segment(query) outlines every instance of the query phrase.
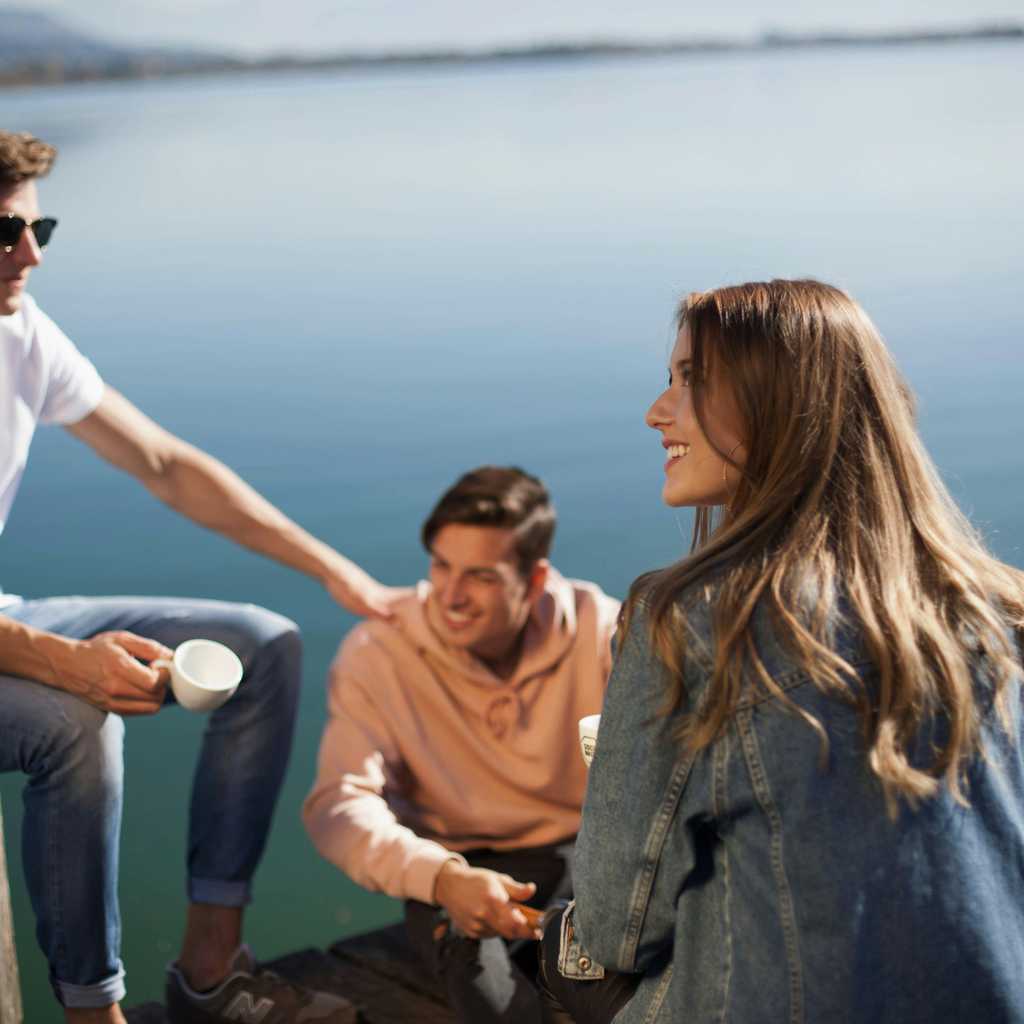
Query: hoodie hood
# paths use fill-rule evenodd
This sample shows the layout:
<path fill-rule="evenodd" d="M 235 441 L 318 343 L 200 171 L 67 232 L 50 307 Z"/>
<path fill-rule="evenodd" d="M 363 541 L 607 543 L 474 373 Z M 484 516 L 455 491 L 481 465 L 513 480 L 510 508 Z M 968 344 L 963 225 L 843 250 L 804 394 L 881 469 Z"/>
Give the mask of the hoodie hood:
<path fill-rule="evenodd" d="M 467 650 L 447 643 L 432 623 L 428 600 L 433 589 L 428 581 L 420 581 L 411 597 L 396 606 L 390 626 L 398 630 L 430 669 L 433 675 L 447 687 L 458 687 L 458 701 L 474 705 L 495 737 L 501 737 L 523 714 L 523 702 L 539 680 L 555 670 L 572 649 L 577 633 L 578 619 L 575 590 L 572 584 L 552 568 L 549 572 L 544 592 L 535 603 L 525 626 L 520 659 L 515 671 L 507 680 L 499 677 L 481 660 Z"/>

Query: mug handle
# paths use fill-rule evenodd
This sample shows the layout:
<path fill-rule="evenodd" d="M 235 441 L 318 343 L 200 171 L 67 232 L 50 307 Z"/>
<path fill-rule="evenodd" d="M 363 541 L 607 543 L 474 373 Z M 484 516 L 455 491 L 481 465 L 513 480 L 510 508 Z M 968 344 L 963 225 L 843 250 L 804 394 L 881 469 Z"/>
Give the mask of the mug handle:
<path fill-rule="evenodd" d="M 172 659 L 159 658 L 151 661 L 148 665 L 152 668 L 157 669 L 165 668 L 170 672 L 172 668 Z"/>

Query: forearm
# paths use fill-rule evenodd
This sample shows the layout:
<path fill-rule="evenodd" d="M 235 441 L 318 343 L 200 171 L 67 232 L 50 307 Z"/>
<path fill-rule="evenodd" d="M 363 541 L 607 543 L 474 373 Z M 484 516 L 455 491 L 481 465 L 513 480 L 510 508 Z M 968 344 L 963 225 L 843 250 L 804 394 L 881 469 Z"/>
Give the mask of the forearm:
<path fill-rule="evenodd" d="M 444 863 L 454 857 L 461 858 L 438 843 L 421 837 L 398 822 L 382 797 L 367 793 L 338 793 L 336 786 L 332 794 L 315 790 L 307 800 L 303 810 L 304 823 L 315 846 L 324 858 L 337 866 L 358 884 L 369 890 L 382 892 L 394 898 L 434 902 L 434 889 L 437 875 Z"/>
<path fill-rule="evenodd" d="M 389 616 L 392 604 L 404 598 L 404 591 L 382 586 L 359 567 L 291 521 L 225 465 L 160 427 L 114 390 L 108 387 L 98 408 L 79 423 L 69 426 L 69 431 L 113 465 L 131 474 L 163 502 L 197 523 L 215 531 L 237 543 L 319 580 L 335 600 L 355 614 Z"/>
<path fill-rule="evenodd" d="M 67 678 L 68 666 L 73 663 L 77 641 L 27 626 L 5 616 L 0 616 L 0 673 L 32 680 L 62 689 L 62 681 Z"/>
<path fill-rule="evenodd" d="M 169 506 L 195 522 L 247 548 L 323 582 L 330 573 L 340 571 L 341 567 L 356 567 L 328 545 L 311 535 L 277 509 L 227 466 L 185 442 L 179 442 L 172 456 L 165 461 L 159 472 L 144 481 L 151 492 Z"/>

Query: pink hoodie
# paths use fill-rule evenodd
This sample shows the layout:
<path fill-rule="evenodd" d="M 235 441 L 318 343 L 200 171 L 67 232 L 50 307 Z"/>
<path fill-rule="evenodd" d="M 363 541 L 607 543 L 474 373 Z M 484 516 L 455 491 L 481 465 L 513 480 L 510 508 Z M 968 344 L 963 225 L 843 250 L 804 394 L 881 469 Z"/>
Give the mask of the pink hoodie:
<path fill-rule="evenodd" d="M 553 843 L 576 835 L 587 777 L 577 741 L 578 718 L 600 712 L 611 660 L 610 644 L 619 605 L 592 583 L 566 580 L 553 570 L 527 624 L 519 666 L 511 679 L 501 680 L 471 654 L 445 644 L 427 621 L 425 603 L 431 586 L 423 581 L 390 623 L 370 621 L 359 624 L 344 640 L 330 669 L 327 722 L 320 746 L 317 780 L 302 809 L 305 826 L 320 853 L 366 888 L 432 904 L 435 876 L 454 852 L 478 848 L 513 849 Z"/>

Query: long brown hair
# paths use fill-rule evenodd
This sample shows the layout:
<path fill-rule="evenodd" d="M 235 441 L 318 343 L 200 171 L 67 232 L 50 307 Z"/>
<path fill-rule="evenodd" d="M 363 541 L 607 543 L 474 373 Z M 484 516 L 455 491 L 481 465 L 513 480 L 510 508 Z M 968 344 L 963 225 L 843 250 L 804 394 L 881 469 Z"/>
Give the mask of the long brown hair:
<path fill-rule="evenodd" d="M 694 413 L 705 434 L 707 397 L 723 383 L 730 389 L 741 417 L 746 458 L 742 466 L 721 450 L 739 480 L 717 526 L 709 508 L 698 509 L 691 555 L 635 581 L 625 608 L 627 624 L 641 600 L 649 611 L 650 642 L 673 679 L 665 710 L 682 713 L 679 738 L 696 751 L 709 745 L 727 727 L 748 678 L 795 709 L 760 660 L 748 630 L 756 607 L 765 606 L 796 663 L 820 689 L 858 707 L 867 742 L 870 766 L 881 782 L 891 814 L 902 796 L 913 804 L 936 793 L 943 779 L 956 799 L 965 804 L 965 768 L 980 746 L 980 701 L 972 681 L 972 664 L 980 653 L 991 665 L 996 706 L 1005 725 L 1010 694 L 1019 687 L 1016 651 L 1007 630 L 1024 626 L 1024 575 L 992 557 L 948 494 L 916 434 L 913 397 L 874 325 L 854 300 L 837 288 L 811 280 L 773 280 L 690 294 L 679 307 L 678 326 L 690 330 Z M 701 709 L 691 708 L 683 681 L 686 594 L 710 594 L 715 640 L 712 675 Z M 828 627 L 840 592 L 878 674 L 877 686 L 868 694 L 853 669 L 829 644 Z M 949 730 L 930 767 L 914 766 L 907 752 L 920 727 L 934 714 L 944 715 Z M 828 742 L 820 723 L 802 710 L 801 715 Z"/>

